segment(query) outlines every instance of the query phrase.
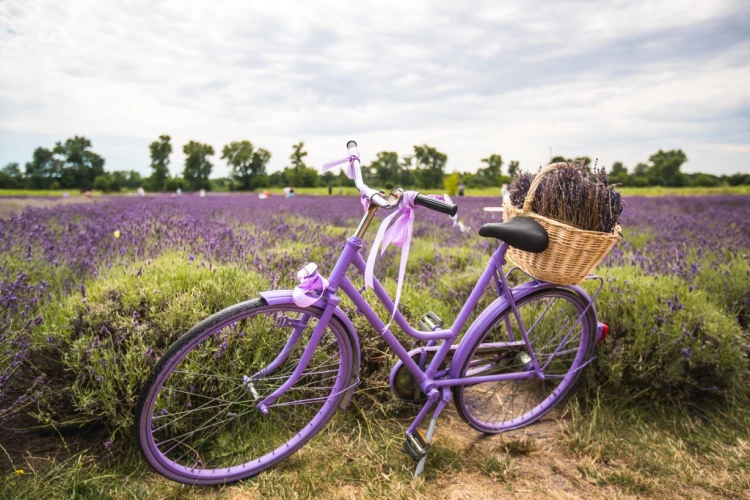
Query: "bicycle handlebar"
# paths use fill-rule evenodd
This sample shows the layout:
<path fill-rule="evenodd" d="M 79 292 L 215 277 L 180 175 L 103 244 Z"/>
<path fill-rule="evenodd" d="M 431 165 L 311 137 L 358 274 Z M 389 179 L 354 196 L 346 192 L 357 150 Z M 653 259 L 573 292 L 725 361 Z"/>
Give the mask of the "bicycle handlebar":
<path fill-rule="evenodd" d="M 368 187 L 363 180 L 361 172 L 361 165 L 359 159 L 359 153 L 356 141 L 351 140 L 347 142 L 348 155 L 355 157 L 354 164 L 354 181 L 357 188 L 370 200 L 381 208 L 392 208 L 389 204 L 388 200 L 376 190 Z"/>
<path fill-rule="evenodd" d="M 418 193 L 414 200 L 415 205 L 417 205 L 442 213 L 446 214 L 452 217 L 456 215 L 458 210 L 458 206 L 454 204 L 450 204 L 446 202 L 419 194 Z"/>
<path fill-rule="evenodd" d="M 357 144 L 354 140 L 347 141 L 347 148 L 349 156 L 354 158 L 353 162 L 354 178 L 355 185 L 363 194 L 380 208 L 389 209 L 395 208 L 398 204 L 390 204 L 388 199 L 382 195 L 380 191 L 370 188 L 364 183 L 361 171 L 361 164 L 359 160 L 359 152 Z M 456 215 L 458 208 L 456 205 L 418 194 L 415 198 L 414 203 L 429 209 L 446 214 L 452 217 Z"/>

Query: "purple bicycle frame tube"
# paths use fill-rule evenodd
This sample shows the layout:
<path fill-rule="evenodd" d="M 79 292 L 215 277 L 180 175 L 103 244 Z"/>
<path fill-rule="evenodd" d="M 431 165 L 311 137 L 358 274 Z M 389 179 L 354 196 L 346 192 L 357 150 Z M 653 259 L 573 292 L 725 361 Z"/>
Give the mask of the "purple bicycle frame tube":
<path fill-rule="evenodd" d="M 538 360 L 532 355 L 535 372 L 527 372 L 510 376 L 501 374 L 479 377 L 471 377 L 441 381 L 433 381 L 432 377 L 436 373 L 491 280 L 496 278 L 496 271 L 501 272 L 502 287 L 512 309 L 520 322 L 520 318 L 512 294 L 502 273 L 502 266 L 508 246 L 504 241 L 495 252 L 456 319 L 449 329 L 432 332 L 420 332 L 411 327 L 399 311 L 395 311 L 393 302 L 378 280 L 374 279 L 373 287 L 377 297 L 405 333 L 420 340 L 430 340 L 443 339 L 442 343 L 424 373 L 394 335 L 390 331 L 347 277 L 346 272 L 352 263 L 363 274 L 366 265 L 359 252 L 363 241 L 353 235 L 348 240 L 330 276 L 328 289 L 323 294 L 327 304 L 295 371 L 284 384 L 257 405 L 262 412 L 267 412 L 269 406 L 293 385 L 299 379 L 306 368 L 326 328 L 329 320 L 341 300 L 335 295 L 339 288 L 347 295 L 367 319 L 381 334 L 384 340 L 412 374 L 422 389 L 427 391 L 431 388 L 502 380 L 508 378 L 528 378 L 539 374 Z M 525 329 L 521 329 L 526 344 L 530 345 Z"/>
<path fill-rule="evenodd" d="M 445 379 L 433 381 L 432 386 L 436 388 L 460 385 L 470 385 L 488 382 L 495 382 L 505 380 L 512 380 L 530 378 L 538 378 L 537 374 L 533 371 L 511 373 L 482 376 L 477 376 Z"/>
<path fill-rule="evenodd" d="M 354 255 L 358 255 L 358 251 L 361 247 L 361 239 L 352 236 L 347 242 L 331 274 L 328 288 L 324 293 L 324 297 L 327 303 L 322 316 L 314 330 L 297 366 L 291 376 L 277 389 L 256 405 L 262 413 L 267 414 L 269 406 L 294 385 L 299 379 L 312 358 L 314 352 L 328 325 L 330 319 L 341 300 L 335 294 L 342 279 L 346 281 L 346 272 Z"/>
<path fill-rule="evenodd" d="M 478 281 L 456 319 L 449 329 L 426 332 L 418 331 L 412 327 L 398 310 L 394 314 L 394 320 L 405 333 L 414 338 L 425 341 L 443 339 L 453 341 L 461 331 L 493 276 L 498 261 L 504 251 L 501 246 L 493 255 L 487 267 Z M 388 313 L 393 314 L 394 304 L 390 297 L 378 280 L 374 278 L 374 285 L 373 289 L 377 297 Z M 363 274 L 366 265 L 364 259 L 357 253 L 352 260 L 356 268 Z M 368 304 L 366 309 L 374 313 Z"/>
<path fill-rule="evenodd" d="M 365 264 L 364 260 L 358 252 L 361 240 L 351 237 L 347 243 L 347 247 L 329 279 L 329 291 L 332 283 L 339 285 L 344 293 L 352 300 L 359 310 L 376 329 L 381 332 L 382 337 L 412 374 L 423 389 L 432 382 L 432 378 L 440 366 L 493 277 L 500 264 L 507 249 L 507 244 L 501 244 L 490 260 L 487 267 L 478 281 L 456 319 L 449 329 L 436 331 L 431 333 L 418 331 L 411 327 L 401 313 L 397 310 L 393 313 L 394 305 L 390 297 L 377 279 L 374 279 L 373 288 L 378 299 L 406 334 L 420 340 L 431 340 L 440 339 L 444 340 L 424 373 L 411 358 L 406 350 L 385 325 L 368 303 L 345 275 L 345 268 L 342 274 L 336 274 L 345 257 L 350 259 L 360 272 L 364 274 Z M 352 256 L 350 250 L 355 250 Z"/>
<path fill-rule="evenodd" d="M 504 257 L 498 267 L 502 288 L 505 295 L 508 299 L 511 309 L 515 317 L 520 331 L 528 349 L 528 353 L 531 359 L 534 370 L 539 378 L 544 379 L 544 376 L 532 345 L 529 339 L 527 330 L 523 324 L 520 314 L 507 281 L 507 277 L 502 272 L 501 266 L 504 262 Z M 504 241 L 501 246 L 501 249 L 507 250 L 508 246 Z M 510 328 L 508 332 L 512 331 Z"/>
<path fill-rule="evenodd" d="M 312 358 L 313 354 L 327 327 L 331 317 L 339 302 L 338 297 L 332 296 L 329 300 L 327 305 L 319 321 L 312 334 L 309 342 L 305 349 L 297 366 L 291 376 L 277 389 L 257 404 L 257 408 L 264 414 L 268 414 L 268 407 L 272 404 L 298 381 Z"/>
<path fill-rule="evenodd" d="M 303 314 L 299 321 L 302 325 L 295 327 L 287 342 L 279 355 L 270 364 L 253 375 L 250 379 L 254 380 L 274 371 L 285 361 L 300 338 L 309 320 L 310 316 L 309 314 Z"/>

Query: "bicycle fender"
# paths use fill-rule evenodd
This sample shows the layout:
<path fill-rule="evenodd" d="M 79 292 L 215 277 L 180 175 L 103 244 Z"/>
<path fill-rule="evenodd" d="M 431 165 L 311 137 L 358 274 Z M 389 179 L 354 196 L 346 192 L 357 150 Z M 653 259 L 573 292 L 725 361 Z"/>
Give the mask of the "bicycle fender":
<path fill-rule="evenodd" d="M 340 406 L 343 409 L 347 407 L 356 388 L 356 383 L 359 377 L 359 373 L 361 364 L 361 352 L 359 339 L 353 324 L 347 315 L 337 306 L 333 314 L 344 326 L 352 349 L 351 358 L 353 362 L 351 383 L 352 387 L 347 392 Z M 260 292 L 260 296 L 265 300 L 267 304 L 272 306 L 281 305 L 291 305 L 296 306 L 293 299 L 293 290 L 273 290 L 269 291 Z M 324 300 L 320 299 L 308 307 L 325 308 L 327 304 Z"/>
<path fill-rule="evenodd" d="M 495 300 L 481 312 L 470 326 L 459 345 L 449 368 L 449 378 L 459 378 L 459 372 L 477 339 L 491 324 L 494 318 L 501 312 L 510 306 L 506 297 L 500 297 Z M 531 281 L 513 289 L 513 297 L 517 301 L 533 293 L 550 288 L 565 288 L 579 294 L 587 301 L 591 301 L 590 297 L 586 291 L 577 285 L 557 285 L 552 283 Z M 591 311 L 594 315 L 594 319 L 598 321 L 595 308 L 591 307 Z"/>

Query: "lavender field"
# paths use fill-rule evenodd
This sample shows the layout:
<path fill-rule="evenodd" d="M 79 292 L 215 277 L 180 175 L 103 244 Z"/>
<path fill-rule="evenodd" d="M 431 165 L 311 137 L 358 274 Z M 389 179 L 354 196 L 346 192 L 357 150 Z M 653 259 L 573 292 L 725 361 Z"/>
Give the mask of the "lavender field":
<path fill-rule="evenodd" d="M 301 496 L 418 496 L 435 494 L 466 473 L 478 485 L 492 484 L 508 492 L 525 487 L 521 472 L 533 462 L 569 462 L 569 469 L 548 466 L 550 482 L 562 481 L 579 494 L 675 495 L 674 491 L 700 496 L 740 495 L 750 490 L 750 412 L 746 409 L 750 387 L 750 196 L 629 197 L 623 216 L 624 239 L 597 270 L 606 280 L 596 306 L 612 331 L 563 414 L 554 452 L 540 450 L 527 437 L 499 438 L 482 457 L 466 452 L 466 439 L 455 436 L 438 442 L 425 482 L 412 483 L 409 478 L 410 460 L 398 451 L 401 427 L 417 409 L 393 399 L 386 382 L 392 361 L 374 331 L 345 303 L 363 343 L 363 384 L 353 407 L 335 418 L 328 435 L 283 467 L 237 487 L 247 495 L 282 496 L 285 489 Z M 90 202 L 17 209 L 0 217 L 0 444 L 0 477 L 9 496 L 42 496 L 52 488 L 90 498 L 203 495 L 207 492 L 164 483 L 147 471 L 134 449 L 132 410 L 141 384 L 164 349 L 200 319 L 233 303 L 255 297 L 261 289 L 294 287 L 297 269 L 312 260 L 326 273 L 363 212 L 358 198 L 314 196 L 260 200 L 254 195 L 217 195 L 204 198 L 188 195 L 180 197 L 111 197 Z M 459 219 L 472 229 L 462 234 L 446 216 L 419 209 L 401 309 L 413 322 L 430 309 L 450 323 L 498 242 L 477 236 L 479 226 L 500 217 L 481 209 L 498 201 L 480 197 L 459 199 Z M 376 273 L 393 293 L 399 253 L 391 250 L 377 263 Z M 442 472 L 440 482 L 431 483 L 429 470 Z"/>

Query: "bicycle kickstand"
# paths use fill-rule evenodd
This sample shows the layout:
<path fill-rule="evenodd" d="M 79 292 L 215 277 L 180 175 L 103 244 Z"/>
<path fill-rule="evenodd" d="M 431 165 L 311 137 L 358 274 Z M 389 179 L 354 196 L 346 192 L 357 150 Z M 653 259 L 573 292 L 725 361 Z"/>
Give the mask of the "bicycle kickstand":
<path fill-rule="evenodd" d="M 424 412 L 420 412 L 420 414 L 412 425 L 413 430 L 407 433 L 405 448 L 407 452 L 417 463 L 414 475 L 414 479 L 418 477 L 423 473 L 429 449 L 433 440 L 437 422 L 437 418 L 448 402 L 450 401 L 451 393 L 447 392 L 447 397 L 441 397 L 430 421 L 426 437 L 422 437 L 421 432 L 416 429 L 418 425 L 431 405 L 431 401 L 425 405 Z"/>

